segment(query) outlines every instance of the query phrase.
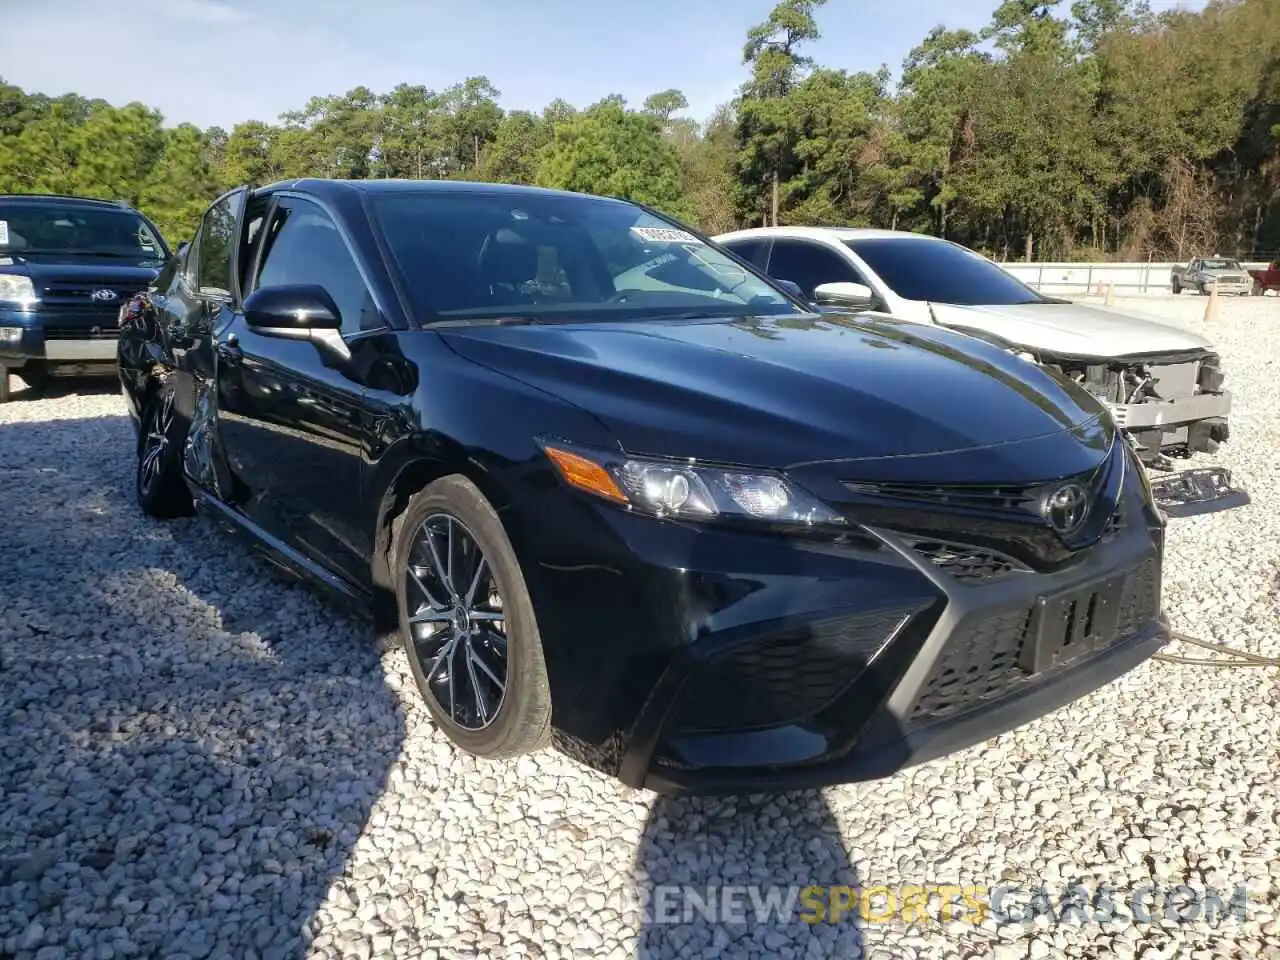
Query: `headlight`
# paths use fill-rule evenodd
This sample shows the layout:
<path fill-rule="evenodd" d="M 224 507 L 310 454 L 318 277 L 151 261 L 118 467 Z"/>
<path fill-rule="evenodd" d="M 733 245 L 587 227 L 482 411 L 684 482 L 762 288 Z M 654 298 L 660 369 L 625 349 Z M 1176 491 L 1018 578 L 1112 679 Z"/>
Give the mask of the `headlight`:
<path fill-rule="evenodd" d="M 1138 478 L 1139 484 L 1144 505 L 1163 519 L 1164 515 L 1156 503 L 1153 489 L 1148 474 L 1135 445 L 1136 441 L 1129 434 L 1124 434 L 1123 438 L 1126 444 L 1128 467 Z"/>
<path fill-rule="evenodd" d="M 17 343 L 21 339 L 23 328 L 10 326 L 0 326 L 0 344 L 12 344 Z"/>
<path fill-rule="evenodd" d="M 696 465 L 692 462 L 665 461 L 633 457 L 586 448 L 557 441 L 547 441 L 540 444 L 565 481 L 576 488 L 651 517 L 690 520 L 744 520 L 800 527 L 845 524 L 844 518 L 783 477 L 773 473 Z"/>
<path fill-rule="evenodd" d="M 30 278 L 22 275 L 8 274 L 0 274 L 0 302 L 15 303 L 25 305 L 37 302 L 34 288 Z"/>

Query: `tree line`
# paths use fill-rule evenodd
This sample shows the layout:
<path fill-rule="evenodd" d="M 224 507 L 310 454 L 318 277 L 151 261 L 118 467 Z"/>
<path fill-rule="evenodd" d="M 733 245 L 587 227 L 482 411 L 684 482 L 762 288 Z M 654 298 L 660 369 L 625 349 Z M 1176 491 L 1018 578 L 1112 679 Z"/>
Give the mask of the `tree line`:
<path fill-rule="evenodd" d="M 1184 259 L 1206 251 L 1245 256 L 1280 251 L 1280 0 L 1212 0 L 1203 11 L 1153 10 L 1141 0 L 1003 0 L 981 32 L 934 27 L 908 55 L 896 84 L 888 71 L 854 72 L 813 62 L 805 51 L 819 36 L 823 0 L 784 0 L 746 36 L 742 62 L 750 74 L 737 95 L 701 124 L 678 114 L 689 104 L 676 88 L 654 93 L 637 107 L 614 95 L 582 109 L 558 99 L 539 112 L 502 109 L 499 92 L 486 77 L 472 77 L 442 91 L 404 83 L 383 94 L 364 88 L 318 97 L 271 123 L 248 119 L 231 129 L 165 126 L 160 112 L 138 102 L 119 107 L 75 94 L 51 97 L 0 82 L 0 192 L 74 193 L 125 200 L 147 211 L 170 239 L 186 239 L 209 201 L 225 188 L 305 176 L 364 178 L 445 178 L 531 184 L 637 199 L 712 232 L 760 224 L 869 225 L 926 232 L 957 240 L 1000 259 Z"/>

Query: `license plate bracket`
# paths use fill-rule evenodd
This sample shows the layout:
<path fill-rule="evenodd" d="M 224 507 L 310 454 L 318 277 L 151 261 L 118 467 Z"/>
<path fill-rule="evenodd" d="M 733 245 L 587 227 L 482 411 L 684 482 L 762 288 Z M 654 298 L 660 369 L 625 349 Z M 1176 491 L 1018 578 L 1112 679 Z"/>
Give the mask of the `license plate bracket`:
<path fill-rule="evenodd" d="M 1119 624 L 1120 609 L 1127 577 L 1122 574 L 1059 593 L 1039 597 L 1032 611 L 1026 642 L 1023 647 L 1020 666 L 1028 673 L 1036 674 L 1107 647 L 1115 641 Z"/>

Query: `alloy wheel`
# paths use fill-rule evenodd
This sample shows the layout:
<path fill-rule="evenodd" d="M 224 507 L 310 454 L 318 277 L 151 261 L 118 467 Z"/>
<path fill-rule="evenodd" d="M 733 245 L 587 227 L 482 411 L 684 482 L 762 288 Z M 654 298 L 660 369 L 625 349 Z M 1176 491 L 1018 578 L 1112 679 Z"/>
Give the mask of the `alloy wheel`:
<path fill-rule="evenodd" d="M 140 474 L 143 490 L 150 490 L 156 483 L 164 466 L 165 457 L 168 451 L 174 418 L 174 393 L 170 390 L 163 390 L 161 396 L 160 407 L 148 426 L 141 457 Z"/>
<path fill-rule="evenodd" d="M 405 594 L 412 649 L 431 695 L 442 713 L 463 730 L 479 731 L 494 722 L 504 701 L 508 679 L 508 641 L 502 599 L 488 561 L 471 531 L 455 517 L 441 513 L 428 516 L 413 541 L 405 569 Z"/>

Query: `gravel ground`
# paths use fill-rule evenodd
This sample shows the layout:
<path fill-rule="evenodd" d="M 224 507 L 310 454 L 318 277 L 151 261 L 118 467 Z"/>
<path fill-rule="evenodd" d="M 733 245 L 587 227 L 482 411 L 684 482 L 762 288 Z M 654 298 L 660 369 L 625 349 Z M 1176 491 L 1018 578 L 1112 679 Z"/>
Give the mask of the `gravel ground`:
<path fill-rule="evenodd" d="M 771 799 L 668 801 L 625 789 L 551 751 L 510 763 L 482 764 L 454 751 L 429 723 L 400 652 L 379 653 L 367 627 L 279 576 L 207 520 L 149 523 L 132 504 L 130 428 L 113 387 L 76 383 L 61 395 L 0 406 L 0 796 L 0 958 L 113 957 L 943 957 L 1280 957 L 1279 672 L 1148 664 L 1087 699 L 989 743 L 881 782 Z M 1237 396 L 1232 440 L 1219 458 L 1252 493 L 1251 507 L 1171 523 L 1164 602 L 1177 628 L 1254 651 L 1279 656 L 1280 482 L 1280 300 L 1225 301 L 1212 329 Z M 1046 885 L 1055 902 L 1066 884 L 1117 888 L 1114 919 L 1024 922 L 804 922 L 797 918 L 714 924 L 695 912 L 679 924 L 627 906 L 656 885 L 845 885 L 862 890 L 905 883 Z M 1220 923 L 1130 922 L 1123 907 L 1132 888 L 1147 884 L 1248 889 L 1246 917 Z M 1198 329 L 1205 300 L 1186 297 L 1133 303 Z"/>

